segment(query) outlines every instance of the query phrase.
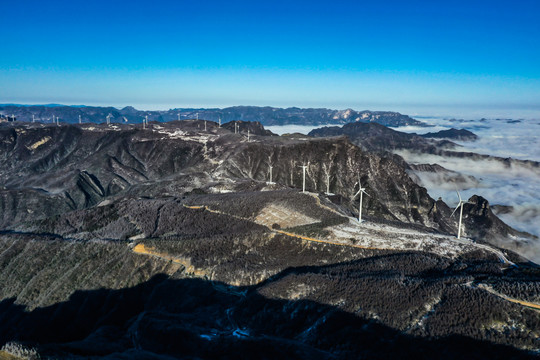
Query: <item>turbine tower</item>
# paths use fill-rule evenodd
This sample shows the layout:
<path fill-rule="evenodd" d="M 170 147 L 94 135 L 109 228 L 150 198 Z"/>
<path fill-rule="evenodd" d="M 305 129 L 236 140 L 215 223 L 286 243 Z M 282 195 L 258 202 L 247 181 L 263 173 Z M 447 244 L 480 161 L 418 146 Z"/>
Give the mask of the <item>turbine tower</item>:
<path fill-rule="evenodd" d="M 303 164 L 302 166 L 301 164 L 301 166 L 303 170 L 303 185 L 302 192 L 305 193 L 306 176 L 306 170 L 308 166 L 308 165 Z"/>
<path fill-rule="evenodd" d="M 365 188 L 362 188 L 360 180 L 360 175 L 357 184 L 359 185 L 359 189 L 357 193 L 353 196 L 353 200 L 359 195 L 360 195 L 359 210 L 359 216 L 358 218 L 360 224 L 362 221 L 362 208 L 363 198 L 363 194 L 365 194 L 368 196 L 370 195 L 365 192 Z"/>
<path fill-rule="evenodd" d="M 331 174 L 327 173 L 327 189 L 326 194 L 329 195 L 330 195 L 330 175 Z"/>
<path fill-rule="evenodd" d="M 178 116 L 178 120 L 180 120 L 180 113 L 178 113 L 177 116 Z"/>
<path fill-rule="evenodd" d="M 80 113 L 78 117 L 79 117 L 79 124 L 83 123 L 82 122 L 82 119 Z"/>
<path fill-rule="evenodd" d="M 36 122 L 35 121 L 35 116 L 33 113 L 32 118 L 32 123 Z"/>
<path fill-rule="evenodd" d="M 247 141 L 250 142 L 250 131 L 248 128 L 247 137 Z"/>
<path fill-rule="evenodd" d="M 459 207 L 460 209 L 460 213 L 458 231 L 457 238 L 460 239 L 461 233 L 462 223 L 463 205 L 467 203 L 468 204 L 475 204 L 472 202 L 466 201 L 462 200 L 462 199 L 459 193 L 456 188 L 456 192 L 457 194 L 459 199 L 459 203 L 458 204 L 452 213 L 451 215 L 452 217 Z"/>
<path fill-rule="evenodd" d="M 206 133 L 207 129 L 207 122 L 208 121 L 204 120 L 204 130 Z"/>
<path fill-rule="evenodd" d="M 219 117 L 219 129 L 221 126 L 221 117 Z"/>
<path fill-rule="evenodd" d="M 273 166 L 271 165 L 269 165 L 269 175 L 270 179 L 269 180 L 269 184 L 273 184 L 272 179 L 272 172 Z"/>

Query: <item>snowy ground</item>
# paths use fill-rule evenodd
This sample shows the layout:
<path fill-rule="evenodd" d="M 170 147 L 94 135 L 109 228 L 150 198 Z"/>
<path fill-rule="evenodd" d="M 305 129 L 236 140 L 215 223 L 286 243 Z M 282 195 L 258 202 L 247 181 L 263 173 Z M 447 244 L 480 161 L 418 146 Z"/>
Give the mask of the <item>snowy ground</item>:
<path fill-rule="evenodd" d="M 313 239 L 313 241 L 333 243 L 348 246 L 405 251 L 410 250 L 428 252 L 451 258 L 455 258 L 460 255 L 472 251 L 481 250 L 493 253 L 500 259 L 502 263 L 512 264 L 505 256 L 503 252 L 493 247 L 476 243 L 466 238 L 458 239 L 453 236 L 429 233 L 365 221 L 360 223 L 354 218 L 349 218 L 348 223 L 325 228 L 332 234 L 322 239 Z M 261 211 L 256 218 L 256 222 L 269 227 L 275 222 L 285 227 L 309 224 L 318 222 L 320 220 L 312 219 L 298 212 L 285 207 L 272 204 Z M 302 237 L 308 240 L 310 238 Z"/>
<path fill-rule="evenodd" d="M 337 242 L 381 249 L 408 250 L 413 250 L 431 252 L 440 255 L 453 258 L 463 253 L 475 250 L 476 248 L 470 240 L 466 240 L 459 242 L 453 237 L 442 235 L 424 233 L 408 229 L 397 228 L 386 225 L 378 224 L 367 222 L 358 223 L 356 219 L 351 218 L 347 224 L 340 225 L 329 229 L 332 233 L 331 240 Z"/>

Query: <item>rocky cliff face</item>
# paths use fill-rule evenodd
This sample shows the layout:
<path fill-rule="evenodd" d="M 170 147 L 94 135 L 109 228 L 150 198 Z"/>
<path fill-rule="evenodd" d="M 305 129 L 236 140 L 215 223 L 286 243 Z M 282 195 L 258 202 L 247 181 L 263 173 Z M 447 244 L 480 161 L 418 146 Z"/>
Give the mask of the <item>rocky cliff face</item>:
<path fill-rule="evenodd" d="M 1 222 L 4 226 L 29 219 L 45 217 L 95 205 L 110 197 L 130 195 L 175 196 L 213 182 L 222 183 L 224 188 L 235 189 L 237 181 L 251 180 L 262 182 L 269 181 L 270 166 L 272 166 L 273 181 L 284 187 L 303 188 L 302 166 L 306 165 L 306 190 L 313 192 L 332 192 L 351 200 L 347 205 L 352 212 L 357 210 L 358 199 L 351 199 L 358 189 L 358 180 L 370 195 L 364 198 L 365 215 L 372 218 L 414 224 L 446 232 L 455 228 L 455 221 L 449 218 L 449 209 L 442 204 L 435 209 L 441 216 L 435 216 L 433 199 L 408 176 L 406 165 L 391 156 L 382 156 L 362 150 L 344 138 L 330 139 L 296 140 L 278 137 L 254 136 L 249 143 L 243 134 L 232 134 L 227 128 L 219 129 L 215 123 L 208 123 L 206 134 L 202 120 L 156 125 L 146 130 L 129 126 L 124 127 L 54 126 L 19 126 L 0 129 L 2 151 L 0 179 L 5 187 L 0 193 Z M 378 129 L 379 125 L 351 124 L 347 128 L 368 127 Z M 495 234 L 489 231 L 481 234 Z"/>

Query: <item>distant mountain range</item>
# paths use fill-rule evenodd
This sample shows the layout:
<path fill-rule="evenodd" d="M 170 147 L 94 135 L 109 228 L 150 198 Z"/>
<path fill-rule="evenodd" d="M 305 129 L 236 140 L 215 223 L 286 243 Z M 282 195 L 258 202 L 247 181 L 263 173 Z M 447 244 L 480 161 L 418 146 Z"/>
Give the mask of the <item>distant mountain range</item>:
<path fill-rule="evenodd" d="M 97 107 L 80 105 L 74 106 L 56 105 L 58 104 L 36 105 L 1 104 L 0 109 L 0 114 L 15 116 L 18 121 L 25 121 L 52 122 L 53 116 L 59 118 L 59 122 L 75 123 L 79 122 L 79 115 L 82 122 L 93 122 L 100 123 L 106 121 L 106 117 L 110 116 L 112 122 L 123 123 L 140 123 L 147 115 L 149 121 L 165 122 L 174 120 L 199 118 L 218 122 L 220 118 L 223 123 L 239 120 L 246 121 L 258 121 L 265 126 L 280 125 L 308 125 L 345 124 L 354 122 L 375 123 L 391 127 L 412 125 L 419 126 L 427 126 L 422 122 L 414 119 L 409 116 L 395 112 L 366 110 L 358 111 L 350 109 L 342 110 L 336 110 L 321 108 L 283 108 L 248 106 L 239 106 L 224 108 L 182 108 L 154 111 L 138 110 L 131 106 L 120 109 L 112 107 Z"/>

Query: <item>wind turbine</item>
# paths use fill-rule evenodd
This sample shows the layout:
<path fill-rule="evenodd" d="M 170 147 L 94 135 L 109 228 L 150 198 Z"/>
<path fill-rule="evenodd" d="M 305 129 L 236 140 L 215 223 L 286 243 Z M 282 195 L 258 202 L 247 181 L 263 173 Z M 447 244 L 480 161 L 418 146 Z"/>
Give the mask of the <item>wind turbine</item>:
<path fill-rule="evenodd" d="M 219 129 L 221 126 L 221 117 L 219 117 Z"/>
<path fill-rule="evenodd" d="M 459 207 L 460 209 L 460 213 L 458 231 L 457 237 L 459 240 L 461 235 L 462 219 L 463 209 L 463 205 L 467 203 L 468 204 L 475 204 L 472 202 L 466 201 L 462 200 L 462 199 L 459 193 L 456 188 L 456 192 L 457 194 L 459 199 L 459 203 L 458 204 L 452 213 L 451 215 L 452 217 Z"/>
<path fill-rule="evenodd" d="M 362 221 L 362 217 L 361 219 L 362 214 L 362 210 L 363 194 L 365 194 L 368 196 L 370 195 L 365 192 L 365 188 L 362 188 L 360 180 L 360 176 L 357 183 L 359 185 L 359 189 L 357 193 L 353 196 L 353 200 L 359 195 L 360 195 L 359 210 L 359 215 L 358 219 L 361 224 Z"/>
<path fill-rule="evenodd" d="M 83 123 L 82 122 L 82 119 L 80 113 L 78 117 L 79 117 L 79 124 Z"/>
<path fill-rule="evenodd" d="M 178 116 L 178 120 L 180 120 L 180 113 L 178 113 L 177 116 Z"/>
<path fill-rule="evenodd" d="M 204 130 L 206 133 L 207 129 L 207 122 L 205 119 L 204 124 Z"/>
<path fill-rule="evenodd" d="M 308 166 L 308 165 L 303 164 L 302 166 L 301 164 L 301 166 L 303 170 L 303 187 L 302 192 L 305 193 L 306 176 L 306 170 Z"/>
<path fill-rule="evenodd" d="M 250 131 L 248 128 L 247 137 L 247 141 L 250 142 Z"/>
<path fill-rule="evenodd" d="M 33 113 L 32 118 L 32 123 L 36 122 L 35 121 L 35 116 Z"/>
<path fill-rule="evenodd" d="M 269 173 L 270 179 L 269 184 L 273 184 L 272 179 L 272 172 L 273 166 L 271 165 L 269 165 Z"/>
<path fill-rule="evenodd" d="M 326 176 L 327 178 L 327 189 L 326 194 L 329 195 L 330 195 L 330 173 L 325 174 L 328 176 Z"/>

